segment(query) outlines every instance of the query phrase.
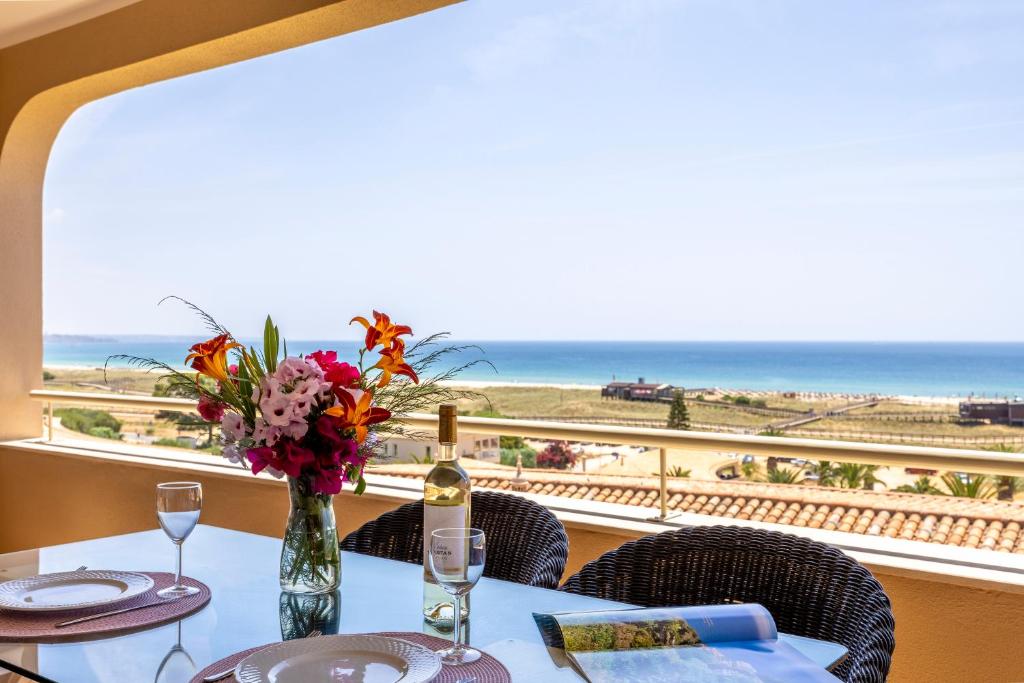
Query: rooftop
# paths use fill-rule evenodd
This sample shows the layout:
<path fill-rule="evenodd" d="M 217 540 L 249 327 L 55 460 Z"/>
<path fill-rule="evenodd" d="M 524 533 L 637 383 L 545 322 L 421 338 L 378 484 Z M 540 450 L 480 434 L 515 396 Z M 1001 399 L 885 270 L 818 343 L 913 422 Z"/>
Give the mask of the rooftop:
<path fill-rule="evenodd" d="M 954 546 L 1024 554 L 1024 503 L 812 486 L 732 481 L 728 482 L 674 479 L 669 482 L 668 509 L 673 511 L 936 543 Z M 524 470 L 524 477 L 530 484 L 529 493 L 656 508 L 660 505 L 657 479 L 643 477 L 605 476 L 546 470 Z M 489 469 L 478 466 L 469 470 L 473 487 L 509 490 L 515 471 L 497 468 Z M 374 468 L 372 473 L 422 479 L 430 465 L 392 464 Z"/>

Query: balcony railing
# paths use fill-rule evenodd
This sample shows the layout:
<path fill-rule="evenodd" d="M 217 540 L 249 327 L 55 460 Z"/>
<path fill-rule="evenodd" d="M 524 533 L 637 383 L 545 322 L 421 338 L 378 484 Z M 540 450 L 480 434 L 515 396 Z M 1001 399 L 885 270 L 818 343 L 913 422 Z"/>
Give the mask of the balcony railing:
<path fill-rule="evenodd" d="M 974 450 L 864 443 L 829 440 L 718 433 L 527 420 L 472 417 L 460 417 L 460 424 L 467 434 L 495 436 L 516 436 L 526 438 L 619 444 L 660 449 L 660 518 L 668 517 L 668 451 L 674 449 L 695 451 L 732 452 L 764 457 L 789 458 L 954 471 L 1007 476 L 1024 476 L 1024 454 Z M 90 405 L 147 410 L 196 411 L 196 402 L 188 399 L 151 397 L 115 394 L 35 390 L 30 393 L 33 398 L 45 403 L 49 417 L 47 439 L 53 436 L 53 406 L 59 404 Z M 404 420 L 410 427 L 428 432 L 436 429 L 436 416 L 428 414 L 412 414 Z"/>

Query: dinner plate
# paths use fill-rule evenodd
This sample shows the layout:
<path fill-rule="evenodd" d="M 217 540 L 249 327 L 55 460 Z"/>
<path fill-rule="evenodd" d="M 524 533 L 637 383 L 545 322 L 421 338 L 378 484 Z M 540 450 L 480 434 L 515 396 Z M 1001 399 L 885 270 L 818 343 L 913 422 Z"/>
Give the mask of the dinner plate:
<path fill-rule="evenodd" d="M 235 670 L 235 678 L 240 683 L 309 683 L 313 681 L 356 683 L 425 683 L 433 679 L 441 670 L 440 656 L 426 647 L 396 638 L 367 635 L 334 635 L 286 641 L 249 655 L 238 664 Z"/>
<path fill-rule="evenodd" d="M 0 609 L 23 611 L 63 611 L 112 604 L 140 595 L 153 587 L 154 581 L 145 574 L 121 571 L 82 570 L 78 571 L 44 574 L 0 583 Z"/>

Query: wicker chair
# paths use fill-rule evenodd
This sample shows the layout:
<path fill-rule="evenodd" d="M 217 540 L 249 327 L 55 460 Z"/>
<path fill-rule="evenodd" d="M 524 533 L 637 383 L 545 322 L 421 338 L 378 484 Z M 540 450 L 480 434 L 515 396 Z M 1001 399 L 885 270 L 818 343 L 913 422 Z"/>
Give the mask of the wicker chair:
<path fill-rule="evenodd" d="M 485 531 L 487 542 L 485 576 L 543 588 L 557 589 L 568 555 L 568 538 L 560 521 L 548 510 L 539 504 L 518 496 L 487 491 L 473 491 L 470 524 Z M 343 550 L 420 564 L 423 560 L 423 502 L 415 501 L 384 514 L 348 535 L 340 545 Z"/>
<path fill-rule="evenodd" d="M 757 602 L 769 609 L 780 631 L 840 643 L 848 648 L 849 656 L 832 672 L 846 682 L 882 683 L 886 679 L 895 645 L 894 620 L 887 595 L 869 571 L 852 558 L 827 545 L 793 535 L 732 526 L 688 527 L 631 541 L 589 563 L 564 583 L 562 591 L 645 606 L 665 606 Z"/>

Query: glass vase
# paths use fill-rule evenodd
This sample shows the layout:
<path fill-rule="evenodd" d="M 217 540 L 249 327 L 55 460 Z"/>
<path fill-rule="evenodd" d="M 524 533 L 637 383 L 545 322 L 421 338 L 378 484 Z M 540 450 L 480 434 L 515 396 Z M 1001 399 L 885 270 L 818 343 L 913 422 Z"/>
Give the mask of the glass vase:
<path fill-rule="evenodd" d="M 332 495 L 312 493 L 309 482 L 301 478 L 289 478 L 290 511 L 284 536 L 280 564 L 280 584 L 283 592 L 301 594 L 322 594 L 334 591 L 340 585 L 340 557 Z"/>

